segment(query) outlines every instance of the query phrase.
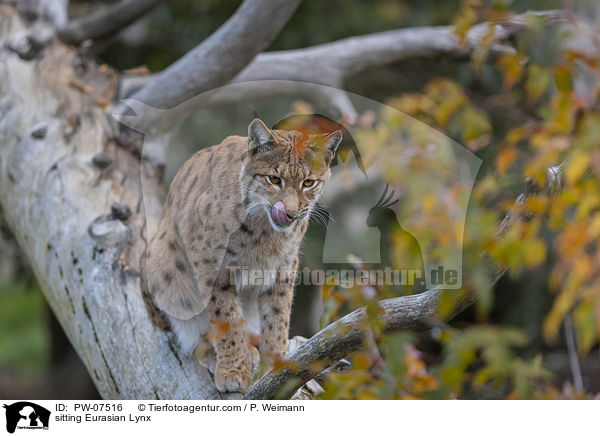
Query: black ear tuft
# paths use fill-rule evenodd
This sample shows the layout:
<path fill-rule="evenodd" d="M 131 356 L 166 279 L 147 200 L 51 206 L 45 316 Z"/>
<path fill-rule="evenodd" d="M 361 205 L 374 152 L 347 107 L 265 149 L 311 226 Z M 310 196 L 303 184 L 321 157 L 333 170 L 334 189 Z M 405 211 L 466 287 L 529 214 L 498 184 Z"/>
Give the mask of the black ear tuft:
<path fill-rule="evenodd" d="M 269 151 L 273 148 L 275 141 L 273 134 L 265 124 L 260 119 L 256 118 L 250 123 L 248 130 L 248 142 L 253 154 L 261 152 Z"/>

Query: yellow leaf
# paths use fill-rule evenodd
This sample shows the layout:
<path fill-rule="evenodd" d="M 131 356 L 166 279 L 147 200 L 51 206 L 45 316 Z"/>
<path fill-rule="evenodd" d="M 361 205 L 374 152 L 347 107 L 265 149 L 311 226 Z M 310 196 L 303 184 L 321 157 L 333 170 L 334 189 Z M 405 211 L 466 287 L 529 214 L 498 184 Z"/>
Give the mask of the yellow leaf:
<path fill-rule="evenodd" d="M 564 290 L 557 297 L 550 312 L 544 321 L 543 326 L 543 331 L 546 341 L 553 342 L 557 340 L 558 336 L 558 331 L 565 314 L 572 308 L 575 299 L 577 295 L 577 288 L 567 285 Z"/>
<path fill-rule="evenodd" d="M 540 213 L 545 211 L 547 207 L 547 197 L 541 196 L 532 196 L 527 200 L 526 204 L 529 211 L 533 213 Z"/>
<path fill-rule="evenodd" d="M 525 86 L 528 99 L 530 102 L 534 102 L 540 98 L 543 94 L 551 82 L 552 78 L 550 72 L 545 68 L 536 64 L 531 64 L 527 70 L 527 80 Z"/>
<path fill-rule="evenodd" d="M 512 147 L 510 148 L 502 148 L 498 153 L 496 160 L 496 167 L 500 174 L 504 174 L 506 171 L 512 164 L 515 160 L 517 156 L 517 150 Z"/>
<path fill-rule="evenodd" d="M 593 113 L 586 113 L 582 114 L 582 119 L 579 126 L 579 134 L 576 140 L 577 146 L 586 149 L 591 150 L 595 148 L 597 153 L 598 138 L 600 137 L 600 115 L 597 113 L 591 112 Z"/>
<path fill-rule="evenodd" d="M 589 351 L 596 341 L 596 330 L 597 323 L 594 311 L 595 307 L 592 301 L 588 301 L 579 305 L 574 311 L 574 315 L 573 319 L 577 336 L 577 342 L 579 351 L 585 354 Z"/>
<path fill-rule="evenodd" d="M 519 142 L 524 139 L 530 134 L 527 128 L 523 127 L 517 127 L 519 128 L 514 128 L 509 131 L 506 135 L 506 140 L 509 144 L 514 145 L 515 145 Z"/>
<path fill-rule="evenodd" d="M 465 141 L 471 141 L 491 132 L 492 128 L 491 124 L 487 116 L 484 112 L 473 107 L 469 107 L 464 110 L 462 114 L 463 130 L 462 134 Z"/>
<path fill-rule="evenodd" d="M 596 212 L 594 215 L 588 230 L 591 237 L 596 238 L 600 237 L 600 213 Z"/>
<path fill-rule="evenodd" d="M 542 240 L 535 239 L 530 241 L 526 241 L 524 249 L 525 259 L 526 264 L 530 267 L 534 267 L 539 265 L 545 261 L 546 257 L 546 246 Z"/>
<path fill-rule="evenodd" d="M 573 184 L 578 181 L 589 166 L 589 154 L 582 152 L 575 152 L 570 161 L 566 170 L 566 179 L 569 184 Z"/>
<path fill-rule="evenodd" d="M 555 71 L 555 82 L 558 89 L 562 92 L 568 92 L 572 90 L 572 86 L 571 75 L 570 71 L 564 66 L 558 66 Z"/>
<path fill-rule="evenodd" d="M 572 258 L 584 245 L 589 240 L 587 227 L 575 224 L 568 224 L 563 230 L 558 239 L 559 248 L 562 258 Z"/>
<path fill-rule="evenodd" d="M 521 77 L 523 73 L 523 65 L 525 61 L 524 57 L 518 53 L 505 54 L 501 56 L 498 61 L 498 65 L 502 71 L 504 80 L 503 86 L 505 90 L 510 90 L 514 85 Z"/>
<path fill-rule="evenodd" d="M 462 45 L 466 42 L 466 37 L 469 30 L 472 26 L 477 20 L 477 14 L 474 8 L 467 6 L 461 8 L 459 13 L 454 20 L 454 33 L 458 36 Z"/>

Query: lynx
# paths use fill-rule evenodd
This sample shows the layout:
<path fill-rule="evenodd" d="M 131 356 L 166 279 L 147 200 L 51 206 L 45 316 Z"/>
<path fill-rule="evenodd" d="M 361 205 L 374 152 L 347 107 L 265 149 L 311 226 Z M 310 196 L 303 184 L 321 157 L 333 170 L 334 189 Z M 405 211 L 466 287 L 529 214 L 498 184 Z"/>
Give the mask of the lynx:
<path fill-rule="evenodd" d="M 156 308 L 153 315 L 155 321 L 166 320 L 174 333 L 182 352 L 197 359 L 214 373 L 216 386 L 221 391 L 243 391 L 247 388 L 253 367 L 260 357 L 266 360 L 280 358 L 286 352 L 295 275 L 298 267 L 298 252 L 308 224 L 309 217 L 330 175 L 330 166 L 342 136 L 341 131 L 325 134 L 296 130 L 271 130 L 258 118 L 248 126 L 248 137 L 230 136 L 218 145 L 196 152 L 178 171 L 171 185 L 156 235 L 149 244 L 142 264 L 143 288 L 146 300 L 151 299 Z M 264 280 L 258 284 L 243 280 L 245 271 L 259 271 Z"/>

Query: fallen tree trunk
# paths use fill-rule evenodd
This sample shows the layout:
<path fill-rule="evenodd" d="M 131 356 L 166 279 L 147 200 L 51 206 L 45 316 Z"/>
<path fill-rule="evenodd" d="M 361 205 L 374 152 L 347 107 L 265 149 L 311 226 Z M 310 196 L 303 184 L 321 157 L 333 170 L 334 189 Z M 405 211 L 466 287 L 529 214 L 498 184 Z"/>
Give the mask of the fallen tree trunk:
<path fill-rule="evenodd" d="M 112 71 L 90 65 L 82 76 L 73 70 L 75 51 L 55 42 L 38 59 L 26 61 L 10 50 L 0 48 L 0 203 L 3 215 L 35 273 L 45 296 L 74 347 L 83 361 L 103 398 L 221 398 L 208 372 L 192 360 L 180 358 L 168 335 L 155 328 L 149 320 L 141 295 L 137 267 L 144 245 L 141 235 L 144 217 L 140 183 L 140 160 L 131 152 L 117 145 L 102 105 L 111 99 L 116 89 L 116 79 Z M 24 28 L 17 14 L 5 7 L 0 18 L 0 42 Z M 124 222 L 112 216 L 111 207 L 114 202 L 128 206 L 133 214 Z M 112 162 L 102 170 L 94 161 L 104 166 L 96 156 L 101 153 L 109 154 Z M 159 189 L 157 180 L 147 180 L 144 187 Z M 151 214 L 161 212 L 147 203 L 146 210 Z"/>

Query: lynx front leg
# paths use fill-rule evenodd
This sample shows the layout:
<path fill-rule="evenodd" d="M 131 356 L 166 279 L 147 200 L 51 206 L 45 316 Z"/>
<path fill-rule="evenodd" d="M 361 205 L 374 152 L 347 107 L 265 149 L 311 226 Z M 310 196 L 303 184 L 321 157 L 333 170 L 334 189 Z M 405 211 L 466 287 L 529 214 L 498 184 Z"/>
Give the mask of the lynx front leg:
<path fill-rule="evenodd" d="M 298 264 L 297 259 L 292 268 L 281 273 L 279 278 L 272 288 L 266 290 L 259 295 L 259 306 L 261 330 L 260 353 L 263 358 L 271 359 L 283 357 L 287 353 L 289 325 L 293 296 L 293 285 Z"/>
<path fill-rule="evenodd" d="M 252 354 L 250 350 L 242 312 L 235 294 L 235 288 L 228 284 L 216 284 L 213 288 L 212 295 L 207 308 L 209 312 L 213 326 L 212 342 L 216 353 L 215 382 L 217 389 L 222 392 L 228 392 L 244 391 L 249 384 L 252 368 Z"/>

